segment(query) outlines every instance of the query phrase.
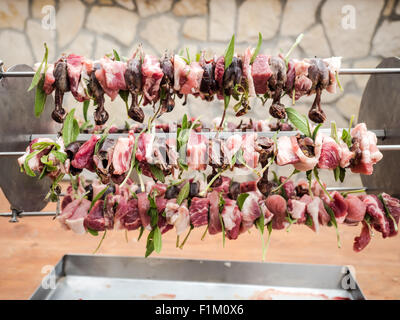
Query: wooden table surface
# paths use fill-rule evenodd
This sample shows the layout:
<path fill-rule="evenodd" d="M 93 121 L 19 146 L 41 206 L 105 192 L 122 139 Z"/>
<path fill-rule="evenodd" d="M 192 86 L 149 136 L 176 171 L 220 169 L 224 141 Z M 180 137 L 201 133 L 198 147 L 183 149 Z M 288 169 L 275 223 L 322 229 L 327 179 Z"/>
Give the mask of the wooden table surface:
<path fill-rule="evenodd" d="M 400 299 L 400 237 L 384 239 L 377 233 L 368 247 L 360 253 L 352 252 L 353 238 L 360 233 L 360 226 L 356 227 L 341 226 L 340 230 L 342 249 L 337 248 L 335 229 L 325 227 L 317 235 L 305 226 L 293 226 L 290 232 L 280 231 L 272 231 L 270 246 L 267 253 L 267 261 L 323 264 L 350 265 L 354 266 L 357 280 L 368 299 Z M 58 222 L 49 217 L 27 217 L 20 219 L 20 223 L 9 223 L 7 218 L 0 218 L 0 263 L 2 272 L 0 274 L 0 299 L 28 299 L 44 277 L 43 268 L 49 265 L 55 265 L 65 253 L 75 253 L 92 254 L 100 239 L 89 234 L 77 235 L 61 228 Z M 257 261 L 261 261 L 261 239 L 257 230 L 253 228 L 250 234 L 242 234 L 237 241 L 228 241 L 223 249 L 221 235 L 213 236 L 207 235 L 204 241 L 200 241 L 204 228 L 193 231 L 183 250 L 175 248 L 175 232 L 169 232 L 163 236 L 163 248 L 160 257 L 170 257 Z M 145 251 L 145 236 L 137 243 L 138 231 L 128 232 L 128 242 L 126 242 L 124 231 L 108 233 L 98 253 L 129 256 L 143 256 Z M 9 206 L 4 196 L 0 193 L 0 212 L 8 211 Z M 46 210 L 55 210 L 50 205 Z"/>

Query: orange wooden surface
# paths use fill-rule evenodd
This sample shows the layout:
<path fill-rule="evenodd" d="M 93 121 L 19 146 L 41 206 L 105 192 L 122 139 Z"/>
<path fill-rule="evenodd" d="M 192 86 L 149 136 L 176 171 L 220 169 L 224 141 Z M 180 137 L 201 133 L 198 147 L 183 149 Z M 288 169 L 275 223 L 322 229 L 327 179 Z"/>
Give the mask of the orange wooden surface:
<path fill-rule="evenodd" d="M 368 299 L 400 299 L 400 236 L 385 240 L 377 233 L 368 247 L 361 254 L 352 251 L 353 238 L 360 233 L 360 227 L 340 226 L 342 249 L 337 249 L 335 229 L 331 228 L 323 228 L 319 234 L 315 234 L 305 226 L 293 226 L 291 232 L 273 231 L 267 257 L 267 261 L 346 265 L 351 265 L 355 267 L 357 280 Z M 56 264 L 65 253 L 78 253 L 91 254 L 96 247 L 100 238 L 88 234 L 81 236 L 62 229 L 57 221 L 53 221 L 51 217 L 25 217 L 15 224 L 8 222 L 8 218 L 0 218 L 0 299 L 27 299 L 40 283 L 44 275 L 41 271 L 43 266 Z M 221 235 L 213 236 L 207 235 L 204 241 L 200 240 L 204 228 L 193 231 L 183 250 L 175 248 L 175 233 L 171 231 L 163 236 L 163 248 L 160 257 L 168 257 L 261 261 L 261 242 L 259 232 L 253 228 L 251 233 L 241 235 L 237 241 L 226 241 L 226 248 L 222 247 Z M 129 232 L 129 242 L 127 243 L 123 232 L 108 232 L 99 253 L 130 256 L 143 256 L 145 251 L 145 234 L 139 243 L 136 241 L 139 231 Z M 0 212 L 7 212 L 9 206 L 2 193 L 0 199 Z M 47 209 L 54 210 L 54 206 Z"/>

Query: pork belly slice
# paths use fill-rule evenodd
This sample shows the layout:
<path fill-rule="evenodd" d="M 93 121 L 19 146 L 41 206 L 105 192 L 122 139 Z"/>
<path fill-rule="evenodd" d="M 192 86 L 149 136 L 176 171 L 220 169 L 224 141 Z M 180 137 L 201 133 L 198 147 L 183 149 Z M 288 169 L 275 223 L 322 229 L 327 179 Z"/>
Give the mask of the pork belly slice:
<path fill-rule="evenodd" d="M 320 224 L 325 225 L 327 225 L 330 220 L 330 216 L 327 212 L 324 206 L 323 199 L 322 201 L 320 197 L 315 196 L 313 200 L 308 204 L 307 205 L 307 214 L 311 217 L 313 224 L 311 228 L 311 229 L 317 233 L 318 233 L 320 228 Z"/>
<path fill-rule="evenodd" d="M 367 207 L 366 211 L 372 218 L 373 226 L 377 231 L 382 233 L 382 237 L 385 238 L 389 236 L 390 232 L 390 227 L 388 219 L 385 214 L 383 205 L 376 195 L 361 195 L 360 198 L 365 204 Z"/>
<path fill-rule="evenodd" d="M 138 138 L 138 143 L 136 153 L 136 159 L 141 162 L 144 162 L 148 160 L 151 160 L 151 152 L 154 139 L 154 135 L 147 133 L 142 133 Z"/>
<path fill-rule="evenodd" d="M 356 252 L 360 252 L 361 251 L 368 245 L 371 240 L 371 232 L 367 223 L 363 221 L 362 223 L 362 227 L 360 236 L 354 238 L 353 250 Z"/>
<path fill-rule="evenodd" d="M 164 75 L 164 74 L 161 68 L 160 63 L 158 58 L 154 56 L 146 54 L 143 61 L 142 66 L 142 79 L 143 87 L 144 101 L 143 105 L 154 102 L 159 98 L 159 94 L 160 84 Z"/>
<path fill-rule="evenodd" d="M 261 209 L 259 203 L 260 200 L 262 200 L 260 194 L 256 192 L 248 192 L 249 195 L 245 200 L 243 204 L 241 212 L 242 212 L 242 221 L 240 229 L 240 233 L 242 233 L 250 229 L 251 229 L 254 224 L 255 220 L 259 218 L 261 214 Z"/>
<path fill-rule="evenodd" d="M 62 208 L 61 214 L 55 218 L 60 222 L 60 223 L 62 226 L 68 229 L 66 225 L 65 221 L 72 216 L 80 204 L 81 200 L 79 199 L 72 200 L 72 197 L 70 202 L 66 204 L 64 208 Z"/>
<path fill-rule="evenodd" d="M 190 169 L 195 170 L 205 170 L 207 166 L 208 162 L 208 153 L 207 155 L 208 147 L 208 139 L 204 136 L 196 133 L 192 131 L 190 134 L 187 146 L 187 162 Z"/>
<path fill-rule="evenodd" d="M 318 132 L 314 142 L 314 156 L 310 157 L 306 156 L 300 147 L 300 146 L 296 138 L 297 137 L 290 137 L 292 140 L 293 150 L 296 155 L 299 159 L 299 161 L 293 164 L 296 170 L 305 171 L 311 170 L 318 164 L 321 153 L 322 143 L 322 135 Z M 311 139 L 309 138 L 303 138 L 306 139 Z"/>
<path fill-rule="evenodd" d="M 207 199 L 208 197 L 210 205 L 209 214 L 209 225 L 208 230 L 209 234 L 213 235 L 218 233 L 222 231 L 221 220 L 220 222 L 219 211 L 219 192 L 214 190 L 210 193 L 207 194 Z"/>
<path fill-rule="evenodd" d="M 237 205 L 236 206 L 236 201 L 232 200 L 228 198 L 224 198 L 225 202 L 224 207 L 221 213 L 223 220 L 226 233 L 226 235 L 228 239 L 233 240 L 237 239 L 239 234 L 241 223 L 242 218 L 242 214 Z"/>
<path fill-rule="evenodd" d="M 339 143 L 340 165 L 340 167 L 345 168 L 349 166 L 351 162 L 355 155 L 353 151 L 350 151 L 348 146 L 345 142 L 341 141 Z"/>
<path fill-rule="evenodd" d="M 319 168 L 324 169 L 334 169 L 340 165 L 341 156 L 340 158 L 341 153 L 339 145 L 337 144 L 335 140 L 328 136 L 323 135 L 323 138 L 322 143 L 321 154 L 319 158 L 318 165 Z"/>
<path fill-rule="evenodd" d="M 72 94 L 75 98 L 77 101 L 81 102 L 85 99 L 82 97 L 78 94 L 78 89 L 80 81 L 82 68 L 82 64 L 85 57 L 73 54 L 69 54 L 67 58 L 67 70 L 70 88 Z"/>
<path fill-rule="evenodd" d="M 366 205 L 359 197 L 352 195 L 348 195 L 345 199 L 345 201 L 347 205 L 347 213 L 346 220 L 344 221 L 351 223 L 361 222 L 364 218 L 366 211 Z"/>
<path fill-rule="evenodd" d="M 341 61 L 342 57 L 331 57 L 329 58 L 323 59 L 324 63 L 326 64 L 329 71 L 329 79 L 330 79 L 328 87 L 325 89 L 330 93 L 336 93 L 337 82 L 336 79 L 336 73 L 340 73 L 339 72 L 341 65 Z"/>
<path fill-rule="evenodd" d="M 196 94 L 200 92 L 200 86 L 204 71 L 199 62 L 192 62 L 190 63 L 189 72 L 185 75 L 181 75 L 180 80 L 182 84 L 182 78 L 186 77 L 186 79 L 182 85 L 181 84 L 180 93 L 183 94 Z"/>
<path fill-rule="evenodd" d="M 269 63 L 270 56 L 262 54 L 258 54 L 252 65 L 251 69 L 251 75 L 253 79 L 254 87 L 256 94 L 263 94 L 267 93 L 268 89 L 268 81 L 272 75 L 272 72 L 270 68 Z"/>
<path fill-rule="evenodd" d="M 88 92 L 88 88 L 87 84 L 89 83 L 90 79 L 90 75 L 93 70 L 93 61 L 90 60 L 86 58 L 83 58 L 81 71 L 79 83 L 77 89 L 76 95 L 76 99 L 81 102 L 89 99 Z"/>
<path fill-rule="evenodd" d="M 204 225 L 208 225 L 208 213 L 209 209 L 210 201 L 208 198 L 204 198 L 194 197 L 191 202 L 189 210 L 190 214 L 190 218 L 191 224 L 195 227 L 199 227 Z"/>
<path fill-rule="evenodd" d="M 278 138 L 277 143 L 277 149 L 278 151 L 276 161 L 279 166 L 283 166 L 289 164 L 293 164 L 299 162 L 299 158 L 294 151 L 294 144 L 298 144 L 297 143 L 296 137 L 282 136 Z"/>
<path fill-rule="evenodd" d="M 223 141 L 220 139 L 210 139 L 209 142 L 209 155 L 210 165 L 221 166 L 224 162 L 222 147 Z"/>
<path fill-rule="evenodd" d="M 93 63 L 93 67 L 95 71 L 95 76 L 100 85 L 104 92 L 105 93 L 110 97 L 111 101 L 114 101 L 115 99 L 118 95 L 118 91 L 110 89 L 107 85 L 106 74 L 104 69 L 101 65 L 100 61 L 94 61 Z"/>
<path fill-rule="evenodd" d="M 88 213 L 88 210 L 91 204 L 90 200 L 84 199 L 75 199 L 67 204 L 62 210 L 61 214 L 57 218 L 57 219 L 65 229 L 70 229 L 74 232 L 78 234 L 84 234 L 85 232 L 84 223 L 84 219 Z"/>
<path fill-rule="evenodd" d="M 247 165 L 253 168 L 257 167 L 259 158 L 259 153 L 255 151 L 257 138 L 257 133 L 252 133 L 248 134 L 242 135 L 242 142 L 241 147 L 243 151 L 243 157 Z"/>
<path fill-rule="evenodd" d="M 306 59 L 302 60 L 293 59 L 292 61 L 294 65 L 295 75 L 294 83 L 295 95 L 295 99 L 297 100 L 302 96 L 308 93 L 311 89 L 313 84 L 311 79 L 308 78 L 308 70 L 310 66 L 310 63 Z M 292 92 L 289 92 L 290 96 L 292 96 Z"/>
<path fill-rule="evenodd" d="M 92 202 L 86 199 L 82 199 L 81 198 L 80 203 L 71 216 L 65 220 L 65 223 L 74 233 L 79 234 L 84 234 L 86 231 L 84 225 L 84 220 L 88 213 L 91 203 Z"/>
<path fill-rule="evenodd" d="M 96 179 L 96 180 L 93 181 L 92 186 L 92 190 L 93 198 L 94 198 L 107 187 L 107 185 L 102 183 L 101 182 L 101 181 Z M 110 185 L 109 187 L 111 187 Z"/>
<path fill-rule="evenodd" d="M 50 152 L 51 148 L 52 147 L 46 147 L 45 149 L 40 152 L 35 156 L 28 161 L 28 165 L 31 170 L 35 172 L 39 172 L 43 169 L 43 165 L 41 162 L 41 157 L 48 154 Z M 54 142 L 54 141 L 48 138 L 37 138 L 33 140 L 32 140 L 26 149 L 24 155 L 18 158 L 18 163 L 21 168 L 24 164 L 27 156 L 34 151 L 32 147 L 34 144 L 44 142 L 50 142 L 50 143 Z"/>
<path fill-rule="evenodd" d="M 127 201 L 123 198 L 121 198 L 116 209 L 114 223 L 115 221 L 115 229 L 119 230 L 123 229 L 130 230 L 136 230 L 142 225 L 141 220 L 139 215 L 138 204 L 138 199 L 132 199 Z"/>
<path fill-rule="evenodd" d="M 225 164 L 231 164 L 231 161 L 234 155 L 238 152 L 242 145 L 242 138 L 239 134 L 235 134 L 230 136 L 225 140 L 227 141 L 223 141 L 221 148 L 224 155 L 224 160 Z"/>
<path fill-rule="evenodd" d="M 120 175 L 125 173 L 129 170 L 131 162 L 132 152 L 135 142 L 134 132 L 130 131 L 128 137 L 119 137 L 113 151 L 112 163 L 114 171 L 112 172 L 116 175 Z"/>
<path fill-rule="evenodd" d="M 84 228 L 89 229 L 97 231 L 104 231 L 106 228 L 103 209 L 104 207 L 104 201 L 102 200 L 98 200 L 94 205 L 87 216 L 84 219 Z"/>
<path fill-rule="evenodd" d="M 372 132 L 368 131 L 365 123 L 360 123 L 355 126 L 351 131 L 351 135 L 354 141 L 353 148 L 356 147 L 356 158 L 354 162 L 350 168 L 353 173 L 359 173 L 369 175 L 373 174 L 373 165 L 380 161 L 383 157 L 382 153 L 378 150 L 377 145 L 377 139 L 376 135 Z M 357 160 L 357 153 L 361 153 L 361 158 Z"/>
<path fill-rule="evenodd" d="M 45 78 L 43 86 L 43 89 L 46 95 L 50 95 L 53 91 L 55 87 L 54 82 L 55 84 L 55 78 L 53 73 L 54 71 L 54 64 L 49 64 L 48 63 L 47 68 L 45 75 Z"/>
<path fill-rule="evenodd" d="M 400 200 L 389 195 L 385 193 L 382 193 L 381 196 L 387 209 L 395 221 L 394 223 L 394 221 L 390 218 L 388 218 L 389 224 L 389 230 L 390 228 L 389 237 L 391 237 L 397 235 L 398 231 L 395 227 L 395 223 L 397 224 L 398 228 L 399 226 L 400 212 Z"/>
<path fill-rule="evenodd" d="M 286 228 L 289 224 L 287 220 L 286 219 L 287 213 L 286 215 L 287 205 L 286 201 L 282 196 L 278 195 L 272 195 L 267 197 L 266 202 L 267 207 L 269 211 L 273 214 L 272 224 L 272 228 L 278 230 Z"/>
<path fill-rule="evenodd" d="M 267 225 L 273 219 L 274 215 L 268 208 L 266 203 L 266 199 L 260 199 L 259 201 L 260 211 L 261 209 L 261 214 L 264 215 L 264 225 Z"/>
<path fill-rule="evenodd" d="M 253 97 L 256 95 L 255 90 L 252 74 L 252 66 L 250 65 L 250 61 L 254 51 L 251 48 L 247 48 L 244 53 L 242 60 L 242 64 L 243 74 L 244 77 L 248 87 L 249 97 Z"/>
<path fill-rule="evenodd" d="M 95 71 L 96 77 L 104 91 L 111 99 L 112 102 L 118 96 L 119 90 L 125 90 L 127 89 L 125 81 L 124 74 L 126 70 L 126 63 L 119 61 L 114 61 L 107 57 L 102 57 L 99 61 L 101 68 Z"/>
<path fill-rule="evenodd" d="M 167 163 L 169 166 L 176 167 L 178 166 L 178 163 L 179 155 L 177 151 L 177 142 L 176 138 L 168 138 L 166 141 L 166 147 L 167 151 L 168 163 Z"/>
<path fill-rule="evenodd" d="M 306 218 L 305 213 L 306 215 L 307 204 L 306 202 L 299 200 L 293 199 L 289 199 L 287 203 L 288 211 L 289 213 L 293 219 L 297 220 L 296 224 L 300 224 L 305 222 Z"/>
<path fill-rule="evenodd" d="M 174 54 L 174 90 L 178 91 L 179 92 L 180 91 L 182 86 L 186 81 L 186 79 L 190 72 L 190 67 L 181 56 L 176 54 L 175 56 Z"/>
<path fill-rule="evenodd" d="M 187 207 L 187 199 L 180 205 L 177 204 L 176 199 L 171 199 L 167 201 L 165 211 L 166 222 L 174 227 L 178 236 L 184 233 L 190 226 L 190 216 L 189 211 Z"/>
<path fill-rule="evenodd" d="M 71 165 L 76 168 L 79 169 L 83 169 L 85 168 L 89 170 L 93 170 L 94 168 L 93 155 L 95 147 L 97 142 L 100 138 L 96 135 L 92 135 L 90 139 L 83 144 L 75 155 L 73 160 L 71 161 Z"/>

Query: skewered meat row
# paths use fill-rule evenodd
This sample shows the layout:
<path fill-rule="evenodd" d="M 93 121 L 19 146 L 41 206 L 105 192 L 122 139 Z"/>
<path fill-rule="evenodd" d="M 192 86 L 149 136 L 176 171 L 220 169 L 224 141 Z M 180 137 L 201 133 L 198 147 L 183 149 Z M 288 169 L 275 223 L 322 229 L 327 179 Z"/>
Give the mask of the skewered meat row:
<path fill-rule="evenodd" d="M 93 99 L 97 106 L 94 117 L 96 125 L 104 124 L 109 119 L 104 104 L 104 93 L 114 100 L 120 94 L 131 94 L 131 105 L 128 112 L 129 117 L 142 123 L 145 115 L 140 107 L 139 95 L 143 101 L 143 105 L 160 103 L 160 109 L 157 114 L 173 111 L 176 95 L 179 99 L 190 94 L 210 102 L 215 96 L 221 100 L 230 95 L 240 102 L 238 116 L 245 114 L 250 108 L 248 98 L 258 96 L 265 100 L 271 98 L 270 115 L 281 120 L 286 117 L 285 107 L 280 101 L 284 93 L 296 100 L 305 95 L 316 94 L 315 100 L 309 112 L 309 118 L 316 123 L 324 122 L 326 118 L 320 104 L 322 90 L 332 93 L 336 91 L 336 77 L 340 68 L 341 58 L 335 57 L 324 59 L 319 58 L 298 60 L 293 58 L 287 62 L 282 56 L 257 55 L 251 64 L 251 60 L 254 50 L 248 48 L 244 54 L 234 55 L 231 63 L 226 69 L 224 55 L 206 61 L 203 51 L 199 56 L 198 61 L 189 61 L 178 54 L 172 55 L 165 54 L 161 59 L 145 53 L 139 48 L 132 57 L 123 61 L 107 56 L 95 61 L 73 54 L 63 56 L 53 64 L 49 64 L 44 79 L 43 91 L 49 96 L 55 88 L 55 109 L 52 116 L 55 121 L 63 122 L 66 113 L 62 106 L 63 94 L 69 90 L 78 102 Z"/>
<path fill-rule="evenodd" d="M 233 240 L 254 226 L 257 219 L 262 216 L 265 225 L 271 224 L 273 230 L 287 229 L 292 224 L 305 224 L 318 234 L 322 226 L 332 226 L 334 220 L 337 224 L 357 225 L 362 223 L 362 232 L 354 241 L 354 250 L 358 252 L 365 248 L 371 240 L 372 228 L 381 233 L 383 238 L 395 236 L 400 216 L 400 200 L 383 193 L 378 197 L 374 195 L 343 195 L 336 191 L 326 194 L 316 180 L 311 182 L 310 189 L 307 181 L 301 180 L 296 183 L 288 181 L 277 192 L 266 197 L 259 192 L 256 181 L 237 183 L 226 177 L 222 177 L 223 183 L 202 197 L 199 192 L 204 181 L 189 180 L 169 185 L 148 181 L 144 191 L 130 181 L 124 187 L 104 185 L 97 181 L 92 184 L 80 180 L 76 191 L 70 184 L 61 206 L 62 212 L 57 218 L 63 226 L 79 234 L 83 234 L 89 229 L 93 231 L 101 231 L 113 229 L 135 230 L 141 227 L 151 231 L 149 210 L 151 197 L 155 202 L 158 213 L 158 227 L 162 234 L 175 227 L 178 237 L 192 227 L 208 226 L 208 233 L 213 236 L 225 230 L 226 237 Z M 186 198 L 178 205 L 177 198 L 186 182 L 190 184 L 190 192 Z M 95 203 L 91 203 L 101 191 L 107 190 Z M 245 193 L 247 197 L 239 204 L 240 195 Z M 280 177 L 278 181 L 285 181 L 286 177 Z"/>
<path fill-rule="evenodd" d="M 166 175 L 172 174 L 175 178 L 181 169 L 180 163 L 184 163 L 192 170 L 204 171 L 209 164 L 213 169 L 210 179 L 215 175 L 217 169 L 232 169 L 236 167 L 251 169 L 258 166 L 265 167 L 271 158 L 275 156 L 276 165 L 283 166 L 291 164 L 299 171 L 307 171 L 317 168 L 334 170 L 338 167 L 343 168 L 350 168 L 351 172 L 369 175 L 373 173 L 373 165 L 382 159 L 383 155 L 378 149 L 376 135 L 372 132 L 368 131 L 364 123 L 359 123 L 351 130 L 352 144 L 350 148 L 342 140 L 338 142 L 319 131 L 314 139 L 300 135 L 278 137 L 276 145 L 272 139 L 265 137 L 258 137 L 256 132 L 247 132 L 243 134 L 234 134 L 225 139 L 219 138 L 209 139 L 193 130 L 189 134 L 188 140 L 182 152 L 178 153 L 177 142 L 177 135 L 173 133 L 163 135 L 150 133 L 142 133 L 135 141 L 134 130 L 130 131 L 128 137 L 119 137 L 116 141 L 107 137 L 96 149 L 100 136 L 94 134 L 86 143 L 74 142 L 64 148 L 62 137 L 58 141 L 60 148 L 59 152 L 67 153 L 64 163 L 52 156 L 53 161 L 52 166 L 58 169 L 49 172 L 50 177 L 55 177 L 60 173 L 70 173 L 74 175 L 85 169 L 97 173 L 104 183 L 114 182 L 118 184 L 122 182 L 130 169 L 133 150 L 136 144 L 135 158 L 143 174 L 156 179 L 151 167 L 155 166 Z M 51 153 L 54 142 L 47 138 L 33 140 L 23 156 L 18 159 L 20 167 L 24 168 L 26 157 L 34 152 L 34 146 L 51 142 L 40 152 L 26 163 L 32 171 L 40 172 L 44 169 L 43 156 Z M 263 173 L 264 183 L 268 182 L 268 169 Z M 45 163 L 50 159 L 45 158 Z"/>

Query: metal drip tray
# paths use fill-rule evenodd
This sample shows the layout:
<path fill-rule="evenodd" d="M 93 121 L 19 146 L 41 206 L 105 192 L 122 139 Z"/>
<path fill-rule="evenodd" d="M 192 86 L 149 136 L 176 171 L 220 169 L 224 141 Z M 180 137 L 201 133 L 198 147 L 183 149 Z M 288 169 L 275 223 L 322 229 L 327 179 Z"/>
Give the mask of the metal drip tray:
<path fill-rule="evenodd" d="M 81 299 L 175 299 L 179 300 L 196 299 L 225 299 L 229 300 L 250 299 L 366 299 L 346 266 L 293 264 L 229 261 L 168 259 L 109 256 L 75 255 L 65 255 L 56 266 L 53 274 L 49 273 L 30 299 L 68 300 Z"/>

